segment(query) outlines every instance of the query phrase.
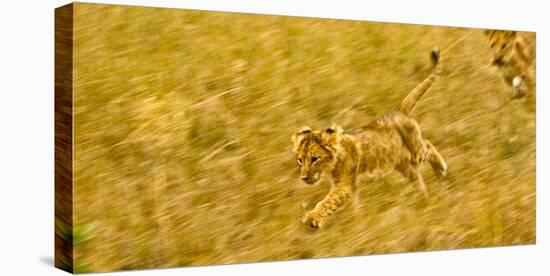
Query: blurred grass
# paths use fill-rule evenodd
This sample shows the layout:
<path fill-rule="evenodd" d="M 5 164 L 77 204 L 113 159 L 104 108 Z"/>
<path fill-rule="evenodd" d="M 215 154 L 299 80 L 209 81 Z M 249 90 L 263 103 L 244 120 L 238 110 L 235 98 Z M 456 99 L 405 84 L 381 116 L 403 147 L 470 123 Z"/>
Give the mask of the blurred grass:
<path fill-rule="evenodd" d="M 534 103 L 513 102 L 497 110 L 508 98 L 508 88 L 501 83 L 499 75 L 488 68 L 489 53 L 481 30 L 333 20 L 80 4 L 75 7 L 75 207 L 75 224 L 86 233 L 75 246 L 76 265 L 83 271 L 95 271 L 230 263 L 521 244 L 535 243 L 535 120 Z M 328 192 L 329 184 L 325 182 L 313 188 L 300 184 L 289 137 L 300 126 L 325 127 L 335 122 L 350 130 L 366 123 L 396 105 L 429 71 L 428 53 L 436 44 L 442 48 L 447 72 L 413 111 L 427 137 L 436 145 L 449 164 L 449 176 L 437 181 L 426 165 L 422 171 L 432 197 L 424 201 L 413 186 L 396 173 L 379 180 L 360 184 L 357 206 L 338 213 L 322 231 L 309 232 L 300 223 L 304 201 L 310 208 Z M 444 48 L 463 38 L 452 50 Z"/>

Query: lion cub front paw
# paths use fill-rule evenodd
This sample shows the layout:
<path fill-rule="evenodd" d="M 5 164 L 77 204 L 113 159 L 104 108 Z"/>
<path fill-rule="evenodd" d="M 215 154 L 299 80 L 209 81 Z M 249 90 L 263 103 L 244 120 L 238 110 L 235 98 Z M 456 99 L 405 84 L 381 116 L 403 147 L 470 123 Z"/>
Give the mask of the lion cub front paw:
<path fill-rule="evenodd" d="M 307 213 L 306 214 L 302 220 L 303 223 L 313 228 L 321 228 L 324 223 L 324 219 L 317 213 L 313 211 L 311 211 Z"/>

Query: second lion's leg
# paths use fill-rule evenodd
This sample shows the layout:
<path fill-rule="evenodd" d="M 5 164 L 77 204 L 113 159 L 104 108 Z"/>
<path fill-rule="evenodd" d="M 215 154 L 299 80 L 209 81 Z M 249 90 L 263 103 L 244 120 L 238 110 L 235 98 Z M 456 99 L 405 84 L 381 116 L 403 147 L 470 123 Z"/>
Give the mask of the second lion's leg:
<path fill-rule="evenodd" d="M 525 78 L 521 76 L 515 76 L 512 82 L 512 99 L 515 99 L 520 98 L 524 96 L 528 93 L 528 86 L 527 82 Z"/>

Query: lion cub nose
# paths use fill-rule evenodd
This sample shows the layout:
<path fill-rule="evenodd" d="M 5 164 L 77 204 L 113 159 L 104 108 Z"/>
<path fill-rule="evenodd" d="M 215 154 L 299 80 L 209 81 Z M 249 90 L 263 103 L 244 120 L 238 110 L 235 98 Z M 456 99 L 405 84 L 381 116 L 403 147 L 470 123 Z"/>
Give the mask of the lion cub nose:
<path fill-rule="evenodd" d="M 306 175 L 299 177 L 302 179 L 300 180 L 307 181 L 308 181 L 309 177 Z"/>

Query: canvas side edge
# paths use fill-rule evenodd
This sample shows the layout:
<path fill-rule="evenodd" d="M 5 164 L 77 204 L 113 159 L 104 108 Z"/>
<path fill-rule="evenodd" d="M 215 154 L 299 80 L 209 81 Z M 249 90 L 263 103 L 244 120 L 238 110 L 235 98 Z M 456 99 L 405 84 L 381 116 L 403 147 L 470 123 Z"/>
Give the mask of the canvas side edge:
<path fill-rule="evenodd" d="M 55 267 L 72 273 L 74 269 L 73 240 L 73 121 L 73 57 L 74 3 L 55 9 L 55 250 L 54 259 Z"/>

